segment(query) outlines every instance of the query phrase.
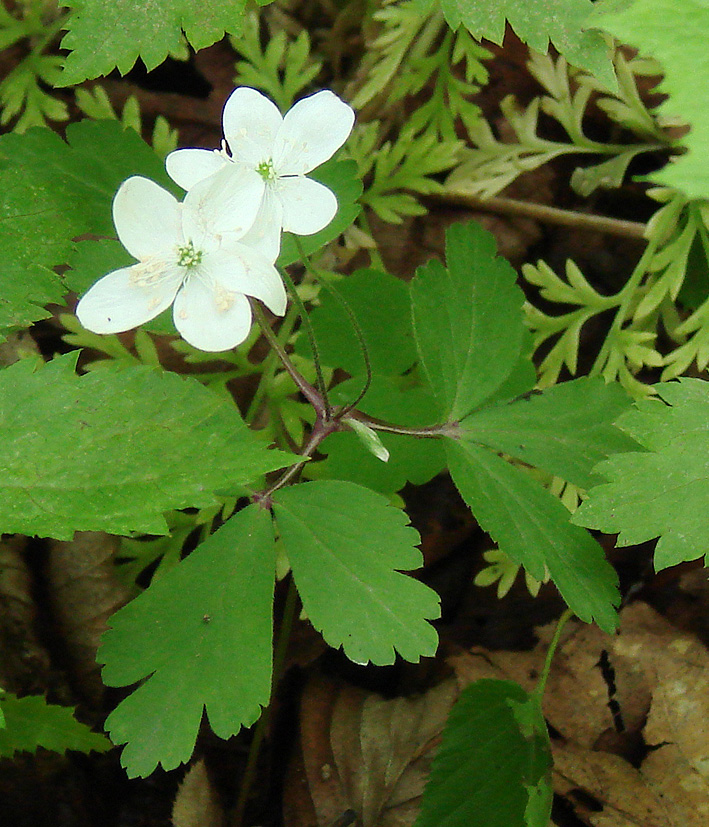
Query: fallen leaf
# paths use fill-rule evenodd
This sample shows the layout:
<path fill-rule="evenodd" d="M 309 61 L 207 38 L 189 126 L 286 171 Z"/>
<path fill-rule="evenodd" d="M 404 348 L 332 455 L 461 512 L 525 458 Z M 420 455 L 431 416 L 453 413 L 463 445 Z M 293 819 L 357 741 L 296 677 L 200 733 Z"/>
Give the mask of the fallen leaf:
<path fill-rule="evenodd" d="M 222 808 L 216 791 L 210 781 L 204 761 L 199 760 L 189 768 L 178 789 L 172 811 L 172 821 L 173 827 L 224 827 L 224 812 Z"/>
<path fill-rule="evenodd" d="M 300 755 L 289 769 L 284 805 L 286 827 L 332 827 L 337 823 L 355 823 L 364 827 L 410 827 L 415 822 L 435 747 L 457 692 L 456 681 L 449 680 L 420 696 L 390 700 L 349 687 L 337 688 L 335 684 L 318 680 L 307 686 L 302 703 Z"/>

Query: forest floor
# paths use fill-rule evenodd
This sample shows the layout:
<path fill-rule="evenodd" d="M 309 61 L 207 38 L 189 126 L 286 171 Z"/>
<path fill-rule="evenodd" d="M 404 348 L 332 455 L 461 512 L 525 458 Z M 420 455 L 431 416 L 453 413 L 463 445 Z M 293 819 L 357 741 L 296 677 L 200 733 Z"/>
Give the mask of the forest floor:
<path fill-rule="evenodd" d="M 201 827 L 249 825 L 401 827 L 412 825 L 433 752 L 450 706 L 461 688 L 479 677 L 506 677 L 532 688 L 563 605 L 553 586 L 543 586 L 537 598 L 529 596 L 522 577 L 501 600 L 493 587 L 479 588 L 473 582 L 492 543 L 471 517 L 448 477 L 440 476 L 425 486 L 403 491 L 413 523 L 422 535 L 425 564 L 421 577 L 442 596 L 439 656 L 417 665 L 401 663 L 386 668 L 358 667 L 325 646 L 307 621 L 296 622 L 249 797 L 243 802 L 243 822 L 236 814 L 252 731 L 221 742 L 204 726 L 191 767 L 129 781 L 120 765 L 118 748 L 104 755 L 38 753 L 0 762 L 0 825 L 23 827 L 164 827 Z M 620 575 L 624 598 L 621 631 L 614 638 L 580 622 L 567 624 L 548 684 L 545 706 L 554 752 L 554 823 L 560 827 L 698 827 L 709 823 L 706 783 L 693 768 L 693 760 L 706 749 L 705 725 L 709 715 L 709 594 L 705 570 L 689 563 L 654 576 L 651 544 L 614 550 L 612 538 L 601 538 Z M 104 535 L 83 535 L 70 544 L 8 537 L 0 545 L 0 670 L 3 685 L 20 693 L 45 693 L 52 702 L 78 705 L 82 720 L 98 726 L 121 694 L 102 689 L 94 659 L 96 645 L 108 616 L 126 597 L 111 568 L 115 542 Z M 554 267 L 572 257 L 601 289 L 617 288 L 642 250 L 642 241 L 464 207 L 432 198 L 429 213 L 397 227 L 372 219 L 372 228 L 388 270 L 407 280 L 428 257 L 442 255 L 444 230 L 453 221 L 475 219 L 496 235 L 500 251 L 515 266 L 542 257 Z M 233 87 L 234 54 L 225 41 L 198 53 L 187 65 L 173 61 L 155 72 L 110 78 L 104 85 L 117 108 L 133 93 L 138 97 L 147 129 L 160 113 L 179 131 L 182 146 L 219 146 L 222 105 Z M 505 195 L 575 209 L 563 160 L 521 177 Z M 512 43 L 491 66 L 496 73 L 478 102 L 492 113 L 503 92 L 526 97 L 529 81 L 520 44 Z M 647 220 L 653 209 L 639 186 L 583 201 L 583 210 L 639 222 Z M 67 349 L 57 318 L 38 324 L 30 334 L 44 356 Z"/>

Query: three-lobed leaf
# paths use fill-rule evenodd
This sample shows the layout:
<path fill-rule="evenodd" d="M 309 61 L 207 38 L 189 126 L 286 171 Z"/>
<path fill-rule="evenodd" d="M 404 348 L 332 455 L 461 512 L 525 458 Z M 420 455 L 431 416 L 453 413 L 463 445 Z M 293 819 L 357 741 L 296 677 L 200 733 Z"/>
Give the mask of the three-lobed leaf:
<path fill-rule="evenodd" d="M 698 89 L 705 89 L 709 83 L 709 65 L 706 46 L 709 29 L 709 6 L 705 0 L 634 0 L 630 1 L 605 3 L 593 18 L 593 23 L 622 41 L 636 47 L 641 53 L 660 60 L 665 76 L 658 90 L 670 96 L 660 104 L 660 113 L 671 118 L 679 117 L 690 124 L 690 132 L 681 139 L 688 151 L 651 176 L 654 181 L 684 191 L 690 199 L 704 199 L 709 197 L 709 171 L 705 160 L 709 151 L 709 114 L 704 95 L 696 93 Z"/>
<path fill-rule="evenodd" d="M 11 757 L 17 752 L 33 752 L 39 747 L 62 753 L 67 750 L 104 752 L 112 747 L 110 743 L 103 735 L 91 731 L 87 726 L 76 719 L 71 708 L 50 704 L 41 696 L 28 696 L 21 698 L 4 691 L 0 697 L 0 713 L 4 718 L 4 725 L 0 727 L 0 757 Z"/>
<path fill-rule="evenodd" d="M 100 530 L 121 534 L 137 531 L 156 534 L 167 533 L 164 510 L 217 504 L 216 491 L 235 488 L 293 461 L 289 455 L 270 450 L 247 428 L 235 407 L 193 379 L 140 366 L 75 375 L 76 352 L 37 368 L 33 360 L 24 360 L 0 372 L 0 423 L 6 446 L 0 483 L 0 530 L 69 540 L 76 530 Z"/>
<path fill-rule="evenodd" d="M 179 53 L 184 49 L 183 34 L 195 50 L 205 48 L 223 37 L 225 32 L 238 33 L 241 29 L 245 0 L 203 0 L 198 3 L 188 0 L 117 0 L 107 3 L 102 0 L 68 0 L 67 5 L 74 9 L 67 23 L 68 32 L 62 41 L 62 48 L 71 51 L 66 60 L 62 81 L 63 86 L 77 84 L 84 80 L 107 74 L 117 67 L 122 75 L 130 70 L 139 56 L 148 70 L 154 69 L 171 54 Z"/>
<path fill-rule="evenodd" d="M 442 416 L 454 420 L 465 416 L 495 394 L 509 378 L 529 349 L 529 337 L 522 320 L 523 293 L 516 284 L 516 275 L 509 263 L 496 255 L 495 238 L 476 224 L 453 225 L 446 233 L 446 268 L 436 259 L 419 268 L 410 286 L 414 332 L 421 361 L 430 386 L 437 398 Z"/>
<path fill-rule="evenodd" d="M 592 469 L 611 454 L 638 449 L 636 443 L 614 425 L 619 416 L 630 407 L 631 400 L 619 385 L 605 383 L 603 379 L 586 377 L 558 385 L 514 400 L 487 407 L 468 416 L 460 424 L 460 437 L 462 441 L 482 444 L 554 474 L 582 488 L 589 488 L 601 479 Z"/>
<path fill-rule="evenodd" d="M 475 682 L 463 690 L 453 707 L 442 735 L 442 742 L 433 762 L 416 827 L 548 827 L 553 795 L 551 780 L 552 759 L 548 733 L 538 698 L 528 695 L 516 682 L 484 679 Z"/>
<path fill-rule="evenodd" d="M 422 656 L 433 656 L 437 647 L 437 633 L 428 621 L 440 617 L 439 596 L 422 583 L 403 573 L 420 567 L 423 558 L 416 546 L 420 538 L 403 511 L 390 505 L 384 496 L 349 482 L 332 480 L 311 482 L 278 491 L 273 497 L 276 526 L 307 616 L 329 645 L 343 648 L 346 655 L 356 663 L 393 664 L 396 651 L 406 660 L 417 662 Z"/>
<path fill-rule="evenodd" d="M 213 731 L 224 739 L 253 724 L 269 701 L 271 684 L 272 619 L 275 560 L 273 531 L 270 514 L 253 504 L 231 518 L 174 569 L 152 584 L 145 592 L 111 617 L 109 631 L 104 635 L 98 658 L 104 665 L 102 676 L 108 686 L 122 686 L 148 679 L 113 711 L 105 723 L 115 744 L 127 743 L 121 759 L 130 776 L 146 776 L 160 763 L 168 770 L 190 759 L 205 708 Z"/>
<path fill-rule="evenodd" d="M 8 134 L 0 137 L 0 248 L 3 254 L 3 266 L 0 275 L 0 332 L 28 326 L 32 322 L 48 315 L 41 305 L 60 301 L 66 291 L 61 279 L 50 268 L 66 263 L 72 251 L 72 239 L 82 235 L 115 236 L 110 207 L 119 184 L 130 175 L 139 174 L 152 178 L 162 185 L 171 186 L 161 161 L 152 149 L 132 130 L 112 121 L 83 121 L 66 127 L 67 143 L 49 129 L 35 128 L 22 135 Z"/>
<path fill-rule="evenodd" d="M 588 622 L 595 620 L 604 631 L 613 632 L 618 622 L 615 607 L 620 599 L 615 571 L 606 560 L 598 543 L 583 529 L 570 523 L 570 515 L 561 502 L 524 472 L 514 467 L 488 449 L 470 442 L 446 441 L 449 468 L 455 484 L 481 526 L 513 561 L 521 565 L 538 581 L 544 578 L 546 569 L 565 601 L 578 617 Z"/>
<path fill-rule="evenodd" d="M 617 425 L 648 450 L 641 452 L 615 454 L 600 464 L 596 471 L 609 481 L 594 488 L 574 516 L 574 522 L 612 534 L 619 533 L 618 544 L 622 546 L 649 541 L 659 537 L 655 552 L 655 569 L 658 570 L 706 555 L 709 526 L 706 505 L 709 494 L 709 383 L 695 378 L 684 378 L 679 381 L 655 385 L 659 398 L 636 402 L 635 408 L 620 418 Z"/>

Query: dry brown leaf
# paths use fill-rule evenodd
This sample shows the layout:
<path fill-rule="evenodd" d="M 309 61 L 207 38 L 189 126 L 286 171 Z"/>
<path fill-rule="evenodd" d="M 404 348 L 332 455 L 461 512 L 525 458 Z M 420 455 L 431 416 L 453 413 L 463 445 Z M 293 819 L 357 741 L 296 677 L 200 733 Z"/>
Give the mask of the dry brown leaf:
<path fill-rule="evenodd" d="M 178 789 L 173 806 L 172 817 L 173 827 L 223 827 L 225 821 L 224 812 L 216 792 L 209 779 L 206 766 L 203 760 L 199 760 L 188 770 Z"/>
<path fill-rule="evenodd" d="M 554 791 L 573 803 L 575 815 L 593 827 L 675 827 L 676 823 L 670 819 L 664 801 L 648 784 L 640 772 L 619 756 L 608 753 L 595 751 L 571 744 L 562 744 L 552 743 L 554 766 L 553 777 Z M 692 827 L 689 821 L 685 827 Z"/>
<path fill-rule="evenodd" d="M 410 827 L 415 821 L 437 740 L 458 691 L 455 681 L 449 680 L 421 696 L 389 700 L 351 688 L 338 689 L 331 683 L 316 681 L 307 688 L 303 699 L 301 722 L 301 754 L 289 769 L 284 806 L 285 824 L 292 827 L 330 827 L 350 811 L 360 827 Z"/>
<path fill-rule="evenodd" d="M 100 637 L 106 629 L 109 616 L 124 604 L 130 595 L 115 576 L 113 561 L 119 542 L 118 538 L 101 532 L 77 532 L 73 540 L 68 542 L 51 541 L 48 568 L 48 578 L 52 608 L 72 662 L 74 675 L 78 688 L 94 703 L 99 703 L 104 690 L 96 657 Z"/>

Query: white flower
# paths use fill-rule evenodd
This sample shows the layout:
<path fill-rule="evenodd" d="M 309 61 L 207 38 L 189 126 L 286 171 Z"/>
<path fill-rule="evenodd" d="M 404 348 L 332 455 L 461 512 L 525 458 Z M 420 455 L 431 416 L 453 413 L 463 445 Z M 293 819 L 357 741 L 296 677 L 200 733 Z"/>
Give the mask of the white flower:
<path fill-rule="evenodd" d="M 231 95 L 223 108 L 223 130 L 229 150 L 181 149 L 169 154 L 166 161 L 167 170 L 172 179 L 186 190 L 225 167 L 244 167 L 258 172 L 262 183 L 262 203 L 254 225 L 245 240 L 275 259 L 280 251 L 280 229 L 300 235 L 311 235 L 328 225 L 337 212 L 337 200 L 332 190 L 304 175 L 329 159 L 343 144 L 352 130 L 355 112 L 331 91 L 322 91 L 300 100 L 283 117 L 272 102 L 256 90 L 248 87 L 238 87 Z"/>
<path fill-rule="evenodd" d="M 137 176 L 127 179 L 117 191 L 113 204 L 113 217 L 119 239 L 129 253 L 138 260 L 136 264 L 111 272 L 96 283 L 80 300 L 76 313 L 83 326 L 93 332 L 105 334 L 122 332 L 147 322 L 174 303 L 173 314 L 175 326 L 185 340 L 200 350 L 217 352 L 230 349 L 243 341 L 249 333 L 252 317 L 248 295 L 260 299 L 276 314 L 284 315 L 287 299 L 281 279 L 273 264 L 260 252 L 245 245 L 242 240 L 258 210 L 262 194 L 262 178 L 244 168 L 239 175 L 220 173 L 192 188 L 182 204 L 152 180 Z M 241 225 L 235 227 L 234 214 L 240 217 Z"/>

